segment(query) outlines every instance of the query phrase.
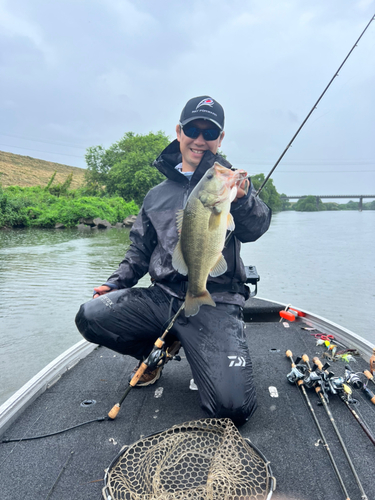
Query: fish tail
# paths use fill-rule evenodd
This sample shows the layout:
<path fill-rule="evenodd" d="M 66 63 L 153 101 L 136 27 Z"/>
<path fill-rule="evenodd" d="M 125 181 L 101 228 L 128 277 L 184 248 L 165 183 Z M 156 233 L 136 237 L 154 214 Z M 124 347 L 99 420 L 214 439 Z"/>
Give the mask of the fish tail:
<path fill-rule="evenodd" d="M 199 311 L 202 305 L 208 305 L 216 307 L 216 303 L 213 300 L 209 292 L 206 289 L 200 296 L 195 296 L 187 289 L 185 300 L 185 316 L 187 317 L 196 315 Z"/>

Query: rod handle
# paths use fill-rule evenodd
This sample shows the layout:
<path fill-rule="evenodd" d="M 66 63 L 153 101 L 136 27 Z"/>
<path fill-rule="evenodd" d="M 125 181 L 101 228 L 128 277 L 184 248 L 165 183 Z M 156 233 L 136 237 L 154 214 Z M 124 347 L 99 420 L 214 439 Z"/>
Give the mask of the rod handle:
<path fill-rule="evenodd" d="M 286 356 L 290 359 L 292 368 L 294 368 L 296 366 L 293 360 L 293 354 L 291 350 L 287 350 L 286 352 Z"/>
<path fill-rule="evenodd" d="M 120 410 L 120 406 L 118 402 L 117 404 L 115 404 L 108 414 L 108 417 L 112 420 L 114 420 L 117 416 Z"/>
<path fill-rule="evenodd" d="M 374 382 L 374 377 L 369 370 L 366 370 L 363 372 L 366 377 L 370 380 Z"/>
<path fill-rule="evenodd" d="M 322 370 L 323 366 L 323 365 L 318 357 L 314 357 L 313 360 L 313 361 L 315 364 L 316 365 L 317 365 L 319 370 Z"/>
<path fill-rule="evenodd" d="M 165 341 L 160 338 L 159 338 L 155 341 L 154 346 L 160 349 L 162 348 L 165 342 Z"/>
<path fill-rule="evenodd" d="M 129 383 L 130 385 L 130 386 L 134 387 L 138 382 L 140 378 L 141 378 L 148 366 L 146 363 L 142 362 L 137 371 L 131 379 Z"/>
<path fill-rule="evenodd" d="M 302 360 L 306 363 L 310 362 L 309 361 L 309 356 L 308 358 L 307 354 L 303 354 L 302 356 Z"/>

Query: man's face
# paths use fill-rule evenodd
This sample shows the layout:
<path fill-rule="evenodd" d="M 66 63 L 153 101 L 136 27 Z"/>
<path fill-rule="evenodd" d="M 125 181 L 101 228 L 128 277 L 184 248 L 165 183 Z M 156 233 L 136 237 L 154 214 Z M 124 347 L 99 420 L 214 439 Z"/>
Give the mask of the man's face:
<path fill-rule="evenodd" d="M 183 129 L 181 130 L 179 125 L 176 126 L 177 139 L 180 143 L 180 149 L 182 156 L 183 169 L 186 171 L 194 171 L 199 164 L 205 151 L 209 150 L 215 154 L 221 145 L 224 135 L 223 131 L 216 140 L 210 141 L 206 141 L 201 134 L 195 139 L 190 138 L 186 136 Z M 188 123 L 185 127 L 193 126 L 203 130 L 204 129 L 209 129 L 216 128 L 212 122 L 205 120 L 195 120 Z"/>

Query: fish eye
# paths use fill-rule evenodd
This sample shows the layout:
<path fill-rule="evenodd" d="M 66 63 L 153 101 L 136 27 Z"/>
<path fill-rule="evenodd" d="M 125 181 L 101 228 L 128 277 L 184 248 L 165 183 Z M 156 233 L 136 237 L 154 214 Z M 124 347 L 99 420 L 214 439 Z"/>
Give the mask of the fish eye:
<path fill-rule="evenodd" d="M 207 176 L 207 179 L 212 179 L 213 178 L 213 174 L 211 173 L 210 172 Z"/>

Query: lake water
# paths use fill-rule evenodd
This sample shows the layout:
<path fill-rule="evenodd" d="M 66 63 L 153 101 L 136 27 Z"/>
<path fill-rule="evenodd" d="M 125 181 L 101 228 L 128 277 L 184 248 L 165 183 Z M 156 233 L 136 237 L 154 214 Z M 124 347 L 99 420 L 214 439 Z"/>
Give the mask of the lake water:
<path fill-rule="evenodd" d="M 95 231 L 22 229 L 0 231 L 0 404 L 57 356 L 82 339 L 75 326 L 74 318 L 80 304 L 92 298 L 93 286 L 103 284 L 122 259 L 129 244 L 129 230 L 113 230 Z M 242 257 L 245 263 L 256 266 L 261 278 L 258 288 L 258 296 L 296 306 L 326 317 L 375 343 L 375 211 L 341 211 L 312 213 L 284 212 L 274 215 L 269 231 L 256 242 L 243 245 Z M 149 280 L 145 277 L 139 284 L 148 286 Z"/>

